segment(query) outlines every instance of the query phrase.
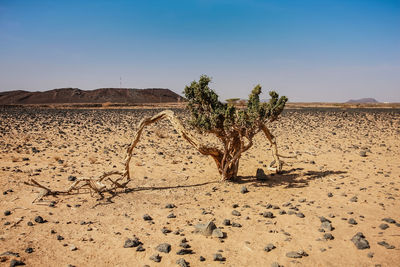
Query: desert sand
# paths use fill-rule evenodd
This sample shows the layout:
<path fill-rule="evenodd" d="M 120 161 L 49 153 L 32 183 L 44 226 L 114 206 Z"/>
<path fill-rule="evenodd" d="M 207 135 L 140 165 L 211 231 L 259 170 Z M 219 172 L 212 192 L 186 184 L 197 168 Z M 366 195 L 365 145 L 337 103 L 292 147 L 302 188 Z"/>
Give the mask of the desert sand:
<path fill-rule="evenodd" d="M 254 146 L 241 157 L 238 181 L 222 183 L 214 162 L 210 157 L 202 156 L 176 133 L 168 122 L 161 122 L 147 128 L 133 156 L 130 170 L 133 180 L 126 189 L 101 197 L 88 194 L 48 197 L 39 204 L 32 203 L 39 190 L 22 183 L 32 178 L 54 189 L 66 189 L 76 177 L 95 177 L 106 171 L 122 169 L 126 150 L 135 133 L 137 123 L 145 116 L 156 114 L 160 109 L 68 109 L 2 108 L 0 112 L 0 265 L 5 267 L 20 261 L 29 266 L 176 266 L 221 266 L 400 266 L 400 109 L 368 109 L 312 108 L 286 109 L 278 121 L 270 125 L 271 132 L 276 135 L 280 154 L 297 155 L 296 159 L 286 159 L 283 174 L 275 174 L 266 169 L 272 158 L 268 142 L 261 133 L 256 137 Z M 224 237 L 207 236 L 196 232 L 196 225 L 211 221 L 222 231 Z M 175 111 L 182 119 L 188 115 L 180 109 Z M 356 241 L 353 237 L 359 232 L 365 237 Z M 203 139 L 212 142 L 212 135 Z"/>

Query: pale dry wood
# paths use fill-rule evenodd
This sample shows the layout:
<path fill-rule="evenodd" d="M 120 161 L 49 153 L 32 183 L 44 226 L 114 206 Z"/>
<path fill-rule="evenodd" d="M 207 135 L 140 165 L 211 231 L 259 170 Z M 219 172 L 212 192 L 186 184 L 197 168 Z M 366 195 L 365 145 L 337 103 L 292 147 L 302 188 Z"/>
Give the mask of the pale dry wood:
<path fill-rule="evenodd" d="M 105 192 L 111 192 L 120 189 L 124 189 L 131 180 L 130 167 L 130 162 L 132 158 L 134 149 L 140 140 L 145 127 L 158 121 L 165 119 L 169 120 L 176 131 L 188 142 L 202 154 L 210 156 L 214 159 L 223 181 L 228 178 L 226 176 L 232 173 L 237 173 L 238 165 L 241 154 L 249 149 L 253 144 L 253 140 L 254 134 L 240 134 L 238 139 L 224 144 L 224 152 L 215 146 L 206 145 L 200 142 L 197 138 L 187 131 L 179 119 L 175 115 L 173 111 L 169 110 L 165 110 L 151 117 L 145 118 L 140 121 L 137 132 L 127 150 L 124 162 L 124 172 L 116 171 L 106 172 L 96 178 L 79 178 L 71 184 L 67 190 L 53 190 L 48 187 L 43 185 L 32 179 L 27 182 L 23 182 L 27 185 L 39 188 L 40 190 L 37 196 L 32 203 L 41 202 L 44 196 L 69 195 L 81 193 L 81 190 L 89 191 L 92 196 L 96 193 L 100 195 Z M 269 169 L 278 172 L 282 170 L 283 163 L 279 157 L 282 156 L 278 154 L 276 141 L 274 137 L 263 123 L 260 128 L 261 128 L 272 147 L 272 152 L 274 160 L 270 165 Z M 111 179 L 114 174 L 118 178 Z M 228 155 L 227 151 L 233 151 Z M 277 167 L 272 167 L 275 163 Z M 247 139 L 247 144 L 244 140 Z M 227 158 L 229 155 L 229 161 Z"/>

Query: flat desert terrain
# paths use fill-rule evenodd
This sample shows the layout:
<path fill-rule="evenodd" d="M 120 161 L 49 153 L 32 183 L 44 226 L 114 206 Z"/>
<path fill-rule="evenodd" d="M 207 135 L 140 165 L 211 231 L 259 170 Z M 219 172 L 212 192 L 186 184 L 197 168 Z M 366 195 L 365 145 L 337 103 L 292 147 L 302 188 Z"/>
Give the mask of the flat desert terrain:
<path fill-rule="evenodd" d="M 130 168 L 133 180 L 126 189 L 101 197 L 87 193 L 45 197 L 43 202 L 32 203 L 40 190 L 23 183 L 33 179 L 55 190 L 65 190 L 76 178 L 100 176 L 105 171 L 122 170 L 126 151 L 136 131 L 137 124 L 143 117 L 153 115 L 160 111 L 156 109 L 70 109 L 2 108 L 0 114 L 0 266 L 12 266 L 22 262 L 29 266 L 315 266 L 400 266 L 400 109 L 369 109 L 313 108 L 286 109 L 278 121 L 270 125 L 270 129 L 277 139 L 280 154 L 298 157 L 285 159 L 284 172 L 276 175 L 266 168 L 273 159 L 268 142 L 261 133 L 257 136 L 253 147 L 241 157 L 238 181 L 222 183 L 212 158 L 201 155 L 173 130 L 170 122 L 162 121 L 145 129 L 143 138 L 135 149 Z M 196 226 L 213 222 L 219 230 L 209 236 L 196 232 Z M 174 110 L 180 118 L 188 117 L 183 110 Z M 213 142 L 212 136 L 205 136 L 204 142 Z"/>

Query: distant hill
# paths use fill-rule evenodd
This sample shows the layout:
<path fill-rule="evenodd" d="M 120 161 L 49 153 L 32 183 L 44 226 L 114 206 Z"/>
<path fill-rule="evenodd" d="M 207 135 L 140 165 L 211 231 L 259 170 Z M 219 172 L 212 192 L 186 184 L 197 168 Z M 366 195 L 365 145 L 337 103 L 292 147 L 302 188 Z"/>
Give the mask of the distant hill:
<path fill-rule="evenodd" d="M 126 103 L 130 104 L 143 103 L 156 103 L 177 102 L 182 97 L 168 89 L 155 88 L 153 89 L 139 89 L 117 88 L 104 88 L 92 90 L 82 90 L 75 88 L 62 88 L 39 92 L 33 92 L 18 90 L 16 91 L 0 92 L 0 104 L 6 105 L 9 104 L 47 104 L 80 103 L 104 103 L 108 102 L 113 103 Z"/>
<path fill-rule="evenodd" d="M 361 98 L 363 99 L 358 99 L 354 100 L 352 99 L 346 102 L 347 103 L 379 103 L 376 99 L 372 98 Z"/>

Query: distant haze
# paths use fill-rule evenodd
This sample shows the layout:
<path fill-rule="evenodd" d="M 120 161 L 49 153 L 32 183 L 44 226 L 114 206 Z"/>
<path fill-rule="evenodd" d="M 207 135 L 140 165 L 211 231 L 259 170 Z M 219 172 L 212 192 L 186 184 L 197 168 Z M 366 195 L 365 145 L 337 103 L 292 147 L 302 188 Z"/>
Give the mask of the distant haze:
<path fill-rule="evenodd" d="M 20 90 L 39 91 L 67 87 L 86 89 L 97 88 L 168 88 L 181 95 L 185 86 L 203 74 L 213 77 L 212 88 L 216 90 L 223 100 L 236 97 L 245 98 L 256 84 L 262 84 L 265 98 L 268 90 L 273 89 L 295 102 L 345 102 L 350 99 L 373 98 L 381 102 L 400 102 L 400 1 L 358 0 L 319 1 L 315 0 L 296 1 L 282 0 L 214 0 L 134 1 L 122 0 L 70 1 L 38 0 L 1 0 L 0 5 L 0 91 Z"/>

